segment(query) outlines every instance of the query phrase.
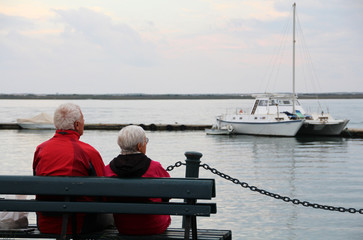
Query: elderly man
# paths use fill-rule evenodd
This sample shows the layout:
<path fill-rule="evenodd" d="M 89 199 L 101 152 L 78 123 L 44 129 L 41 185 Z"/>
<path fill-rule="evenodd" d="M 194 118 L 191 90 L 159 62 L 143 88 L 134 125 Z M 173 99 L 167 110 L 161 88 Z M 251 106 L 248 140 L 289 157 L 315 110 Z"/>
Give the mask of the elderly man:
<path fill-rule="evenodd" d="M 140 126 L 131 125 L 124 128 L 119 132 L 118 139 L 118 144 L 121 149 L 121 154 L 112 160 L 109 165 L 106 166 L 105 171 L 106 176 L 123 178 L 142 177 L 147 177 L 151 178 L 156 177 L 171 177 L 169 175 L 159 162 L 152 160 L 146 156 L 146 146 L 148 142 L 144 131 Z M 140 215 L 114 214 L 115 225 L 120 233 L 133 235 L 158 234 L 164 232 L 170 224 L 171 220 L 170 215 Z M 150 201 L 154 202 L 169 201 L 158 198 L 151 198 L 149 199 L 138 199 L 141 201 Z"/>
<path fill-rule="evenodd" d="M 79 106 L 71 103 L 59 105 L 54 114 L 54 124 L 56 128 L 56 133 L 52 138 L 39 145 L 36 150 L 34 155 L 33 168 L 34 175 L 39 176 L 104 176 L 104 163 L 98 151 L 88 144 L 78 140 L 83 133 L 84 129 L 84 120 L 82 112 Z M 37 212 L 38 227 L 41 232 L 46 233 L 53 233 L 60 234 L 62 226 L 62 216 L 55 213 L 49 213 Z M 72 233 L 72 228 L 76 227 L 77 233 L 87 231 L 84 225 L 88 225 L 93 223 L 84 224 L 84 219 L 91 220 L 89 216 L 82 214 L 76 214 L 76 222 L 69 219 L 68 224 L 67 233 Z M 84 197 L 78 201 L 93 201 L 90 198 Z M 36 196 L 38 199 L 47 198 L 47 196 Z"/>

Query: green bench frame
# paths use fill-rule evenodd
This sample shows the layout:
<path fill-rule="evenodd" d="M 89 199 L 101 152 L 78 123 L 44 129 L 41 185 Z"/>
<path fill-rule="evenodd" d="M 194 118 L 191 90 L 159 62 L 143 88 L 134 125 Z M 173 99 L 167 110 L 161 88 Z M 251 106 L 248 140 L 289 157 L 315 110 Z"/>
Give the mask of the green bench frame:
<path fill-rule="evenodd" d="M 7 238 L 13 237 L 20 238 L 45 238 L 54 237 L 62 239 L 78 238 L 81 239 L 98 238 L 101 234 L 79 234 L 75 236 L 66 235 L 68 215 L 74 213 L 109 213 L 142 214 L 179 215 L 184 216 L 184 239 L 189 239 L 191 234 L 193 240 L 198 238 L 197 222 L 196 216 L 209 216 L 216 213 L 216 204 L 208 202 L 204 203 L 197 202 L 197 200 L 210 200 L 215 197 L 215 184 L 214 179 L 186 178 L 133 178 L 129 179 L 98 177 L 57 177 L 49 176 L 45 177 L 37 176 L 0 176 L 0 194 L 41 195 L 46 195 L 63 196 L 65 201 L 40 201 L 32 199 L 27 200 L 9 199 L 0 199 L 0 211 L 43 212 L 57 212 L 63 214 L 63 226 L 61 236 L 57 235 L 43 234 L 35 229 L 31 230 L 27 229 L 20 231 L 0 231 L 0 237 Z M 171 202 L 156 203 L 150 202 L 143 203 L 133 202 L 107 202 L 103 201 L 95 202 L 73 202 L 68 199 L 75 196 L 127 197 L 158 198 L 172 198 Z M 214 235 L 223 235 L 218 238 L 204 238 L 207 239 L 231 239 L 231 232 L 226 230 Z M 174 239 L 165 236 L 149 238 L 150 239 Z M 130 236 L 122 235 L 122 239 L 137 239 Z M 174 230 L 180 234 L 180 230 Z"/>

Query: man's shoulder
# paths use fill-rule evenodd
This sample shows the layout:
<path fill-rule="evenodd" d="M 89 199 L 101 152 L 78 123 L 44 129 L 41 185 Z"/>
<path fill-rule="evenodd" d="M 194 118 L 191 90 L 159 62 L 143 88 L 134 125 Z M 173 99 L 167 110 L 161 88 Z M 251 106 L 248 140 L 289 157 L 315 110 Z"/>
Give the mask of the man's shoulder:
<path fill-rule="evenodd" d="M 41 143 L 37 146 L 37 148 L 41 148 L 45 146 L 50 142 L 51 142 L 52 138 L 50 139 L 49 139 Z"/>
<path fill-rule="evenodd" d="M 78 141 L 78 144 L 84 149 L 90 151 L 94 151 L 98 153 L 98 151 L 91 145 L 82 141 Z"/>

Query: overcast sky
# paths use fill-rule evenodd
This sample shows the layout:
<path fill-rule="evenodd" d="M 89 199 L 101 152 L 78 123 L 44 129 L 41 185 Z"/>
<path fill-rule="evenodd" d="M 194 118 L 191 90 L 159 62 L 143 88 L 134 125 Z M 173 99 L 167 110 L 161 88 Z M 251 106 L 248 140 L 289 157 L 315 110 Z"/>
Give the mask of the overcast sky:
<path fill-rule="evenodd" d="M 281 92 L 292 91 L 292 5 L 295 1 L 285 0 L 81 0 L 0 0 L 0 93 L 43 93 L 47 94 L 62 93 L 91 94 L 126 93 L 146 93 L 150 94 L 173 93 L 236 93 Z M 363 0 L 304 0 L 297 3 L 296 88 L 296 92 L 363 92 Z"/>

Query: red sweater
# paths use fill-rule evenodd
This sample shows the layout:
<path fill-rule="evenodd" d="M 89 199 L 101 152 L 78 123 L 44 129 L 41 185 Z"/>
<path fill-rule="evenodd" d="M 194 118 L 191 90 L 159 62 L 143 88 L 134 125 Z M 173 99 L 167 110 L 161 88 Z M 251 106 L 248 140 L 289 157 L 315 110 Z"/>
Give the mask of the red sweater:
<path fill-rule="evenodd" d="M 36 150 L 34 156 L 33 167 L 34 175 L 39 176 L 104 176 L 104 163 L 98 151 L 88 144 L 79 141 L 80 135 L 76 132 L 72 130 L 57 130 L 54 136 L 50 139 L 39 145 Z M 59 214 L 45 213 L 37 213 L 38 226 L 39 230 L 44 233 L 53 233 L 58 234 L 61 232 L 62 218 Z M 84 214 L 77 214 L 77 232 L 80 232 L 83 224 Z M 90 201 L 93 199 L 84 197 L 76 200 L 80 201 Z M 38 196 L 37 194 L 36 199 L 49 199 L 49 196 Z M 69 218 L 68 233 L 72 232 L 71 221 Z M 53 197 L 51 199 L 58 200 L 57 198 Z"/>
<path fill-rule="evenodd" d="M 164 232 L 171 223 L 171 219 L 169 215 L 141 215 L 119 214 L 114 214 L 115 224 L 119 232 L 123 234 L 138 235 L 143 235 L 158 234 Z M 121 173 L 129 177 L 151 177 L 149 178 L 158 177 L 170 177 L 169 173 L 162 167 L 160 163 L 149 159 L 143 154 L 133 154 L 137 158 L 144 157 L 148 159 L 148 161 L 146 164 L 146 172 L 140 174 L 140 176 L 132 175 L 132 173 L 143 171 L 144 166 L 140 163 L 136 168 L 130 170 L 130 164 L 119 164 L 118 167 L 122 168 Z M 111 168 L 112 162 L 105 167 L 105 176 L 114 177 L 118 176 Z M 133 159 L 132 160 L 133 155 L 119 155 L 118 157 L 113 160 L 114 161 L 120 160 L 123 156 L 127 156 L 130 163 L 138 161 Z M 150 198 L 145 201 L 161 202 L 163 200 L 159 198 Z"/>

